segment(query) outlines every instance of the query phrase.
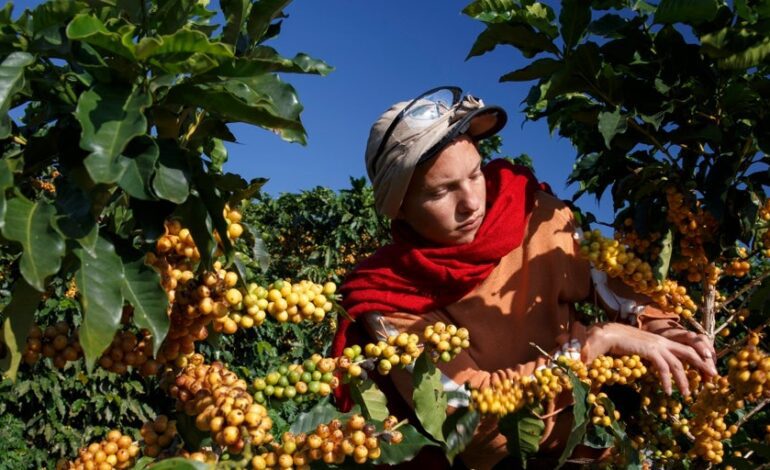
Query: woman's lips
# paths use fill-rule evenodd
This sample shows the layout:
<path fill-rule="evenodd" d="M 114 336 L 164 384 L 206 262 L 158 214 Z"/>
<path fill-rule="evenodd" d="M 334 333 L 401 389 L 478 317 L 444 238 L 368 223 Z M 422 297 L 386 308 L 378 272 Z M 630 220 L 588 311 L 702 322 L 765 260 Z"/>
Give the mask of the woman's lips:
<path fill-rule="evenodd" d="M 467 232 L 465 231 L 470 231 L 475 229 L 479 226 L 482 219 L 482 218 L 483 217 L 479 216 L 470 221 L 463 224 L 459 226 L 457 230 L 460 231 Z"/>

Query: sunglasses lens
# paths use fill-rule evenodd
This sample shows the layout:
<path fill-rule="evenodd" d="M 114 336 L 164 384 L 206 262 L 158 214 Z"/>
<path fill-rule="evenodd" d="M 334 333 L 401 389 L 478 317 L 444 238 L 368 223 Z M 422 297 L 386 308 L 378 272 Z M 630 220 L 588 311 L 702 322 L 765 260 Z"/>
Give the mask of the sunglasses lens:
<path fill-rule="evenodd" d="M 420 129 L 428 126 L 443 115 L 450 110 L 455 100 L 455 93 L 450 89 L 440 89 L 428 95 L 419 98 L 412 103 L 406 111 L 403 120 L 408 127 L 414 129 Z"/>

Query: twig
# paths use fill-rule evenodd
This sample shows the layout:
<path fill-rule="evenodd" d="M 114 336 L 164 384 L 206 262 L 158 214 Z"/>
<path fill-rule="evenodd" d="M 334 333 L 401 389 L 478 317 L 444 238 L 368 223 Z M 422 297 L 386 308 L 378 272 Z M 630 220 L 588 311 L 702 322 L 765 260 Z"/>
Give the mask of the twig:
<path fill-rule="evenodd" d="M 742 310 L 750 297 L 748 296 L 743 299 L 743 300 L 737 309 L 734 309 L 733 313 L 717 328 L 715 332 L 715 336 L 717 335 L 731 323 L 734 321 L 734 320 Z"/>
<path fill-rule="evenodd" d="M 704 291 L 703 326 L 709 339 L 713 342 L 715 331 L 716 310 L 715 306 L 716 292 L 716 286 L 710 283 L 706 280 L 704 280 Z"/>
<path fill-rule="evenodd" d="M 535 343 L 530 341 L 529 345 L 535 348 L 543 355 L 551 360 L 551 361 L 556 362 L 556 359 L 550 354 Z"/>
<path fill-rule="evenodd" d="M 667 157 L 672 164 L 676 165 L 676 160 L 664 146 L 650 133 L 635 121 L 632 117 L 628 117 L 627 121 L 635 130 L 643 135 L 652 142 L 653 145 Z"/>
<path fill-rule="evenodd" d="M 723 309 L 728 305 L 763 281 L 765 279 L 770 276 L 770 270 L 767 270 L 759 276 L 755 278 L 720 304 Z"/>
<path fill-rule="evenodd" d="M 703 327 L 701 324 L 696 321 L 695 321 L 693 317 L 686 317 L 687 322 L 697 330 L 701 333 L 705 335 L 707 332 Z"/>
<path fill-rule="evenodd" d="M 741 346 L 746 342 L 750 335 L 747 335 L 740 339 L 735 341 L 731 344 L 722 350 L 717 354 L 717 358 L 721 358 Z M 766 320 L 766 321 L 755 328 L 750 330 L 749 333 L 757 333 L 761 332 L 768 326 L 770 326 L 770 319 Z"/>
<path fill-rule="evenodd" d="M 760 411 L 766 406 L 770 403 L 770 398 L 766 398 L 758 403 L 759 404 L 755 407 L 748 413 L 739 419 L 734 425 L 739 428 L 755 414 Z"/>

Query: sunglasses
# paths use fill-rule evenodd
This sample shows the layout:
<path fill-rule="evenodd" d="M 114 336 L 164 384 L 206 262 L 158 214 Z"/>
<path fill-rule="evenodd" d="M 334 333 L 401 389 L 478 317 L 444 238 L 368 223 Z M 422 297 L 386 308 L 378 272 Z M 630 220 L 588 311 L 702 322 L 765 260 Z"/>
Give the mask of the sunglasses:
<path fill-rule="evenodd" d="M 443 86 L 431 89 L 421 94 L 413 100 L 397 114 L 385 132 L 373 159 L 372 167 L 376 167 L 377 161 L 383 153 L 390 138 L 397 125 L 402 122 L 412 129 L 419 129 L 427 127 L 447 113 L 459 102 L 462 95 L 462 89 L 454 86 Z"/>

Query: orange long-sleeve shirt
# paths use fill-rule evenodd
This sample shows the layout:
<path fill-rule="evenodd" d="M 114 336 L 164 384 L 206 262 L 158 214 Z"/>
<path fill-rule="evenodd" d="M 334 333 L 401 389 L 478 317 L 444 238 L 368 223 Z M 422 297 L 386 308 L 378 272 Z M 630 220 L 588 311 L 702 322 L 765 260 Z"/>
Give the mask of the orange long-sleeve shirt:
<path fill-rule="evenodd" d="M 439 365 L 449 388 L 467 383 L 474 387 L 482 387 L 494 380 L 528 375 L 548 361 L 529 343 L 533 343 L 550 352 L 570 343 L 579 349 L 586 336 L 586 327 L 575 320 L 574 302 L 588 299 L 593 291 L 590 264 L 579 256 L 578 231 L 570 209 L 561 201 L 543 192 L 537 192 L 523 243 L 501 259 L 498 265 L 484 281 L 460 300 L 439 310 L 419 315 L 407 312 L 396 312 L 382 316 L 375 312 L 365 315 L 364 324 L 373 337 L 380 339 L 397 331 L 421 333 L 425 326 L 440 321 L 470 330 L 471 347 L 449 363 Z M 475 468 L 490 468 L 507 454 L 505 437 L 498 433 L 495 419 L 484 418 L 472 442 L 461 456 L 466 465 Z M 540 448 L 543 453 L 558 452 L 565 442 L 571 423 L 569 413 L 556 413 L 545 421 L 546 426 Z M 642 303 L 643 299 L 637 296 L 634 301 L 640 303 L 635 320 L 642 329 L 648 319 L 674 317 Z M 411 406 L 412 380 L 408 372 L 393 370 L 392 380 L 403 397 Z M 630 290 L 610 282 L 614 291 L 629 295 Z M 552 413 L 557 405 L 552 403 L 546 413 Z"/>

